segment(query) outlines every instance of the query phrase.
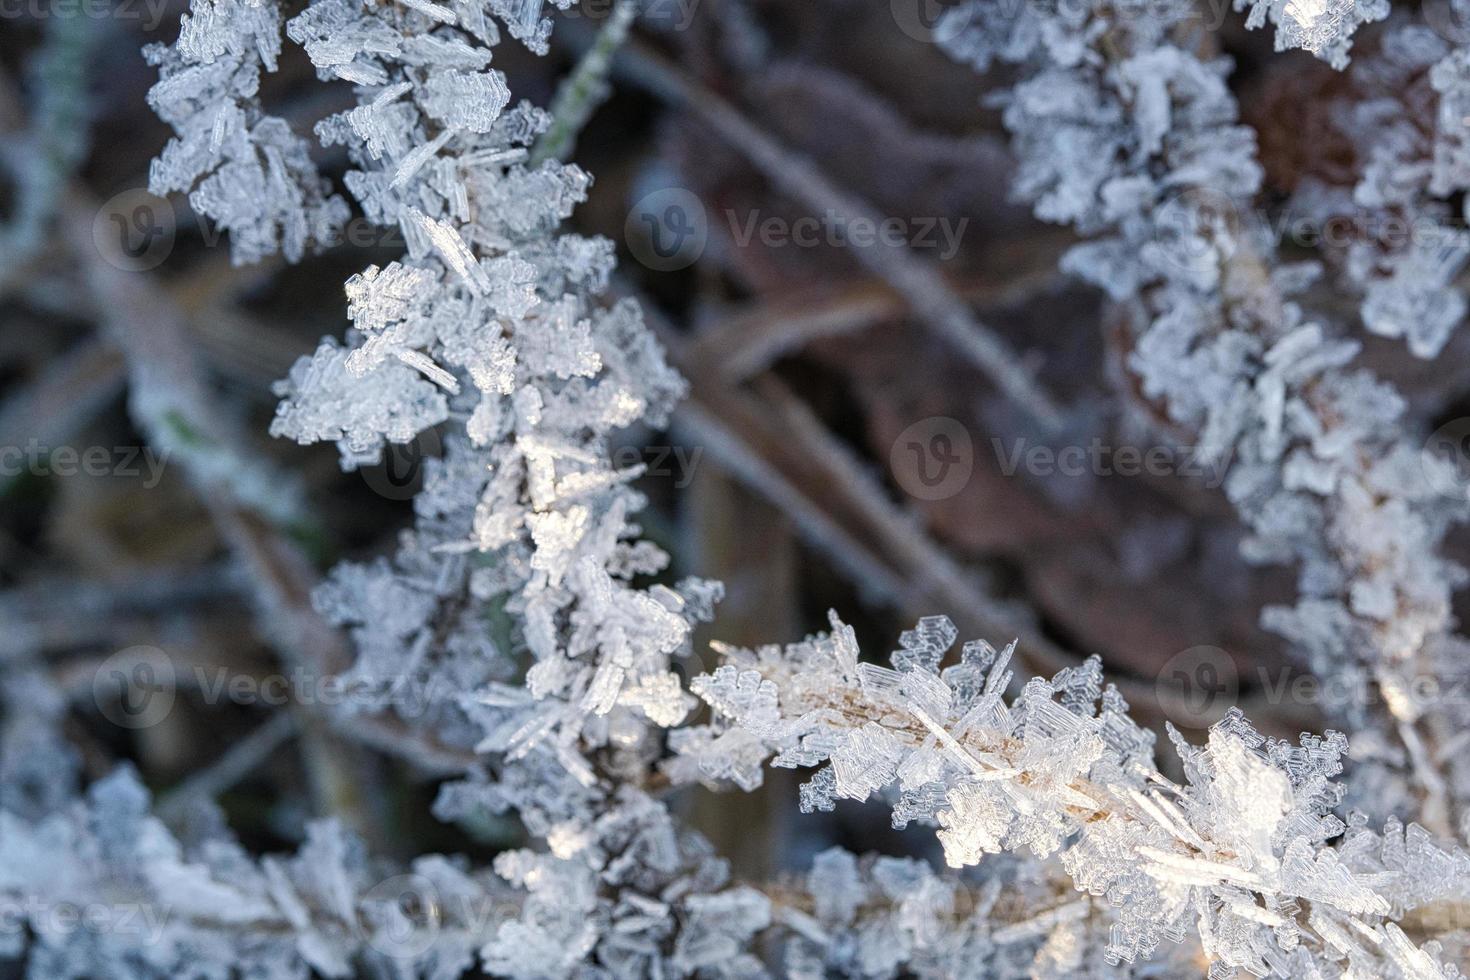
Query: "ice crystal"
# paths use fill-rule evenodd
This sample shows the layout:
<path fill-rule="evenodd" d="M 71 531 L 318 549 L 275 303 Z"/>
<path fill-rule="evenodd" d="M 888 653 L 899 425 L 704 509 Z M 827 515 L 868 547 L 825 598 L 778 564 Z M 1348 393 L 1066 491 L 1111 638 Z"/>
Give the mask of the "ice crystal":
<path fill-rule="evenodd" d="M 384 441 L 406 443 L 422 431 L 444 420 L 449 409 L 444 393 L 412 369 L 400 364 L 373 365 L 361 349 L 349 352 L 330 340 L 324 341 L 310 358 L 297 362 L 288 380 L 278 386 L 278 393 L 289 399 L 272 423 L 272 435 L 291 437 L 304 443 L 326 440 L 337 441 L 345 468 L 378 460 Z M 370 371 L 374 379 L 369 386 L 355 380 Z"/>
<path fill-rule="evenodd" d="M 261 70 L 274 71 L 280 51 L 280 16 L 275 4 L 201 0 L 185 18 L 176 46 L 150 45 L 145 52 L 151 64 L 159 66 L 161 78 L 149 93 L 149 104 L 177 133 L 151 167 L 149 187 L 155 195 L 187 190 L 192 207 L 229 231 L 235 262 L 252 262 L 279 251 L 292 261 L 301 258 L 308 247 L 333 240 L 348 217 L 347 205 L 317 173 L 304 140 L 292 133 L 287 123 L 262 111 L 258 99 Z"/>
<path fill-rule="evenodd" d="M 1385 854 L 1405 855 L 1391 826 L 1382 838 L 1360 826 L 1355 835 L 1333 845 L 1344 826 L 1334 812 L 1346 739 L 1335 733 L 1295 745 L 1262 737 L 1233 708 L 1197 749 L 1175 736 L 1187 780 L 1178 785 L 1154 768 L 1152 735 L 1129 720 L 1123 699 L 1103 681 L 1097 658 L 1045 680 L 1032 678 L 1011 698 L 1010 648 L 980 666 L 945 668 L 896 655 L 894 669 L 850 662 L 835 614 L 834 633 L 786 647 L 728 651 L 730 663 L 693 684 L 725 723 L 759 737 L 774 766 L 822 766 L 833 796 L 861 801 L 881 792 L 912 817 L 936 826 L 948 863 L 963 867 L 1006 852 L 1060 863 L 1080 894 L 1106 898 L 1110 923 L 1104 954 L 1110 962 L 1133 962 L 1193 931 L 1216 969 L 1245 970 L 1257 976 L 1445 976 L 1437 946 L 1415 947 L 1392 920 L 1409 908 L 1459 895 L 1463 886 L 1447 880 L 1409 898 L 1381 870 Z M 1462 849 L 1443 850 L 1415 830 L 1419 842 L 1411 861 L 1418 872 L 1470 860 Z M 812 874 L 826 892 L 852 881 L 855 869 L 843 855 L 824 855 Z M 932 902 L 917 918 L 932 927 L 950 912 L 912 879 L 891 894 L 913 904 Z M 852 916 L 851 899 L 828 898 L 817 914 L 838 924 Z M 930 617 L 915 633 L 941 638 L 941 653 L 955 634 L 948 621 Z M 1070 918 L 1058 916 L 1042 926 L 1063 943 Z M 884 951 L 894 958 L 874 973 L 903 961 L 905 948 Z M 978 690 L 969 671 L 984 673 Z"/>
<path fill-rule="evenodd" d="M 1275 44 L 1278 51 L 1299 48 L 1310 52 L 1339 69 L 1347 65 L 1352 35 L 1360 25 L 1381 20 L 1389 14 L 1389 3 L 1385 0 L 1235 0 L 1236 10 L 1251 9 L 1246 24 L 1249 28 L 1260 27 L 1268 21 L 1275 27 Z"/>

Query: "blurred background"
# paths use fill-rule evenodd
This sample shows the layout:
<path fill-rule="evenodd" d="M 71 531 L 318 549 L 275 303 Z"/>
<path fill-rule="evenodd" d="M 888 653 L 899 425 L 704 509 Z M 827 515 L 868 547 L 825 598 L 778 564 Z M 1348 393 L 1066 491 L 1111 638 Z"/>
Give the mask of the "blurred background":
<path fill-rule="evenodd" d="M 1056 270 L 1072 237 L 1007 200 L 1012 168 L 998 114 L 984 99 L 1007 79 L 950 62 L 926 32 L 938 7 L 909 2 L 674 0 L 654 4 L 617 57 L 610 96 L 581 133 L 571 157 L 596 179 L 571 228 L 612 238 L 621 254 L 617 293 L 638 297 L 692 389 L 670 432 L 628 431 L 618 453 L 647 463 L 645 531 L 675 556 L 670 579 L 693 573 L 724 580 L 727 597 L 697 646 L 695 672 L 711 638 L 740 645 L 788 641 L 826 627 L 826 610 L 836 608 L 878 660 L 917 616 L 947 612 L 966 638 L 1019 639 L 1025 669 L 1047 673 L 1097 653 L 1145 722 L 1195 736 L 1233 703 L 1274 735 L 1322 727 L 1309 697 L 1273 697 L 1270 684 L 1292 676 L 1277 638 L 1257 626 L 1260 607 L 1293 595 L 1292 571 L 1248 567 L 1237 554 L 1242 532 L 1211 468 L 1194 465 L 1188 447 L 1159 442 L 1157 413 L 1120 368 L 1129 353 L 1118 310 Z M 0 671 L 40 666 L 69 697 L 66 726 L 92 778 L 129 759 L 163 799 L 251 733 L 263 739 L 258 763 L 219 794 L 233 829 L 253 848 L 291 847 L 310 813 L 290 732 L 259 732 L 265 708 L 182 688 L 160 724 L 123 726 L 95 680 L 120 653 L 259 677 L 273 670 L 272 619 L 310 613 L 308 590 L 335 562 L 387 553 L 407 525 L 421 460 L 439 449 L 433 432 L 363 472 L 341 472 L 336 451 L 269 440 L 273 382 L 322 338 L 345 330 L 344 279 L 400 255 L 402 244 L 356 220 L 363 234 L 299 263 L 233 267 L 227 242 L 177 198 L 164 202 L 145 193 L 149 162 L 169 136 L 145 102 L 154 77 L 139 48 L 175 37 L 184 5 L 173 0 L 0 0 Z M 176 327 L 159 370 L 186 370 L 239 432 L 241 456 L 287 476 L 305 507 L 288 521 L 260 520 L 285 556 L 293 605 L 266 610 L 253 600 L 214 508 L 129 422 L 129 372 L 115 330 L 130 321 Z M 1351 187 L 1363 167 L 1327 109 L 1355 83 L 1300 52 L 1271 57 L 1269 32 L 1247 35 L 1236 18 L 1213 35 L 1241 67 L 1232 82 L 1260 136 L 1270 201 L 1284 201 L 1304 172 Z M 687 792 L 680 805 L 748 878 L 806 866 L 811 852 L 834 842 L 862 852 L 928 853 L 933 835 L 892 831 L 883 806 L 797 817 L 794 776 L 777 772 L 753 795 Z M 399 760 L 354 746 L 374 844 L 393 855 L 444 849 L 486 855 L 519 842 L 516 826 L 448 827 L 427 814 L 436 787 Z M 895 287 L 885 249 L 903 252 L 1006 341 L 1066 418 L 1062 436 L 1047 435 Z M 1470 334 L 1462 330 L 1434 363 L 1414 361 L 1399 342 L 1368 339 L 1365 362 L 1411 395 L 1411 413 L 1427 432 L 1470 409 Z M 506 40 L 494 52 L 514 96 L 546 106 L 609 9 L 593 2 L 560 15 L 548 58 Z M 264 78 L 264 102 L 300 131 L 354 103 L 346 85 L 320 85 L 300 50 L 288 44 L 279 71 Z M 876 245 L 835 232 L 826 214 L 836 200 L 878 217 Z M 339 182 L 347 161 L 339 149 L 319 151 L 323 171 Z M 793 188 L 790 173 L 814 166 L 817 185 Z M 1432 111 L 1405 88 L 1405 113 Z M 1357 53 L 1372 51 L 1372 30 L 1360 32 Z M 1449 552 L 1470 558 L 1462 531 Z"/>

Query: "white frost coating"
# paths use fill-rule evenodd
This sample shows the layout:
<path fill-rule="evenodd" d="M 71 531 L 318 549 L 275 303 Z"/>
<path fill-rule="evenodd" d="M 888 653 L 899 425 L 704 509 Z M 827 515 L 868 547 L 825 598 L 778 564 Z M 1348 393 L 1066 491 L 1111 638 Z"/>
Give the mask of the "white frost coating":
<path fill-rule="evenodd" d="M 1275 46 L 1277 51 L 1299 48 L 1308 51 L 1340 70 L 1348 64 L 1352 35 L 1360 25 L 1384 19 L 1389 14 L 1390 6 L 1388 0 L 1235 0 L 1235 10 L 1251 9 L 1245 25 L 1249 28 L 1258 28 L 1268 21 L 1275 26 Z"/>
<path fill-rule="evenodd" d="M 1466 851 L 1435 844 L 1417 827 L 1407 835 L 1393 822 L 1377 837 L 1358 822 L 1333 846 L 1345 827 L 1333 812 L 1342 790 L 1335 782 L 1347 740 L 1334 732 L 1294 744 L 1263 738 L 1233 708 L 1197 749 L 1172 732 L 1187 780 L 1177 786 L 1154 768 L 1152 734 L 1135 726 L 1118 691 L 1103 682 L 1097 657 L 1048 681 L 1032 678 L 1013 699 L 989 679 L 1006 666 L 988 645 L 967 645 L 958 664 L 938 669 L 942 648 L 925 648 L 934 658 L 893 657 L 909 690 L 946 689 L 949 707 L 935 719 L 914 703 L 902 714 L 892 683 L 879 690 L 846 674 L 836 640 L 819 636 L 786 647 L 727 651 L 729 662 L 694 685 L 719 716 L 703 738 L 688 744 L 707 774 L 727 744 L 748 757 L 748 745 L 729 741 L 730 732 L 745 731 L 759 740 L 772 766 L 819 767 L 803 794 L 803 809 L 832 809 L 838 797 L 864 797 L 884 790 L 898 827 L 915 820 L 934 825 L 951 866 L 975 865 L 990 855 L 1017 852 L 1067 874 L 1076 890 L 1103 899 L 1094 907 L 1048 918 L 1044 931 L 1059 943 L 1083 943 L 1083 953 L 1111 963 L 1139 963 L 1190 933 L 1217 971 L 1227 968 L 1274 977 L 1457 976 L 1434 944 L 1414 946 L 1392 920 L 1412 906 L 1458 900 L 1470 887 L 1437 874 L 1470 866 Z M 1367 940 L 1343 945 L 1315 924 L 1326 917 Z M 993 757 L 1006 778 L 976 778 L 972 761 Z M 824 857 L 820 875 L 848 874 L 841 858 Z M 1074 923 L 1096 918 L 1088 937 L 1068 933 Z M 700 778 L 694 770 L 673 769 L 686 778 Z"/>
<path fill-rule="evenodd" d="M 310 247 L 333 240 L 348 217 L 347 205 L 315 171 L 306 142 L 291 132 L 284 120 L 265 114 L 258 101 L 261 69 L 274 72 L 280 50 L 280 14 L 274 2 L 201 1 L 185 16 L 177 45 L 153 44 L 144 49 L 147 60 L 160 69 L 160 81 L 149 91 L 149 103 L 176 134 L 150 168 L 149 191 L 162 196 L 175 191 L 189 192 L 191 205 L 230 233 L 233 261 L 243 264 L 280 252 L 289 260 L 299 260 Z"/>
<path fill-rule="evenodd" d="M 612 246 L 559 231 L 591 179 L 572 164 L 523 165 L 546 115 L 511 99 L 491 57 L 501 17 L 512 37 L 543 50 L 550 25 L 541 0 L 412 0 L 399 6 L 316 0 L 286 26 L 325 78 L 355 84 L 358 106 L 317 126 L 322 142 L 347 146 L 354 168 L 344 180 L 370 221 L 404 232 L 408 254 L 347 281 L 352 330 L 293 367 L 272 431 L 305 442 L 334 441 L 350 467 L 432 430 L 442 446 L 413 505 L 416 522 L 392 560 L 338 566 L 314 598 L 321 613 L 353 634 L 352 710 L 398 711 L 407 734 L 480 749 L 488 762 L 443 787 L 435 812 L 446 820 L 511 810 L 544 846 L 501 853 L 490 873 L 429 856 L 410 867 L 437 897 L 432 925 L 374 888 L 362 848 L 331 824 L 315 825 L 295 858 L 254 861 L 218 831 L 182 844 L 147 814 L 146 794 L 126 772 L 100 782 L 85 800 L 66 793 L 78 763 L 54 744 L 64 701 L 43 686 L 6 678 L 6 737 L 23 747 L 0 770 L 0 904 L 32 893 L 75 904 L 106 893 L 170 911 L 161 940 L 112 933 L 82 944 L 45 932 L 0 935 L 0 955 L 24 950 L 41 976 L 457 976 L 477 969 L 508 977 L 756 977 L 767 940 L 782 940 L 780 975 L 1052 977 L 1192 974 L 1208 959 L 1215 975 L 1455 977 L 1447 956 L 1417 932 L 1433 911 L 1465 903 L 1470 857 L 1415 826 L 1337 817 L 1342 736 L 1266 740 L 1232 712 L 1198 749 L 1174 737 L 1186 779 L 1171 783 L 1095 659 L 1009 695 L 1011 652 L 972 642 L 942 668 L 957 632 L 946 617 L 927 617 L 902 636 L 889 669 L 860 661 L 853 631 L 833 616 L 831 633 L 785 648 L 727 652 L 732 662 L 690 683 L 717 714 L 709 725 L 684 726 L 695 703 L 674 668 L 720 593 L 712 582 L 641 586 L 669 561 L 631 522 L 643 501 L 607 456 L 614 429 L 662 420 L 683 390 L 631 303 L 604 303 Z M 1302 602 L 1272 618 L 1325 668 L 1369 669 L 1415 659 L 1445 632 L 1455 569 L 1431 553 L 1453 509 L 1412 484 L 1418 461 L 1399 442 L 1396 394 L 1345 366 L 1357 349 L 1286 301 L 1309 275 L 1281 267 L 1242 290 L 1229 256 L 1258 248 L 1258 230 L 1188 193 L 1203 187 L 1240 202 L 1260 183 L 1249 132 L 1237 125 L 1224 62 L 1205 62 L 1167 36 L 1182 8 L 1117 25 L 1082 9 L 1018 4 L 949 38 L 968 61 L 1042 59 L 1004 107 L 1023 161 L 1020 190 L 1043 215 L 1091 235 L 1067 263 L 1145 313 L 1132 367 L 1177 422 L 1201 429 L 1205 445 L 1241 460 L 1228 490 L 1253 530 L 1256 557 L 1302 562 Z M 259 68 L 275 66 L 281 29 L 275 6 L 196 0 L 177 51 L 153 50 L 164 76 L 150 97 L 179 134 L 155 169 L 163 188 L 193 189 L 199 206 L 231 231 L 238 257 L 302 253 L 346 210 L 311 173 L 302 142 L 255 104 Z M 952 866 L 986 865 L 974 885 L 939 876 L 922 861 L 823 852 L 804 881 L 761 890 L 731 883 L 726 866 L 651 793 L 667 781 L 758 786 L 766 762 L 818 769 L 801 791 L 803 809 L 831 809 L 839 798 L 889 797 L 896 822 L 932 825 Z M 1377 10 L 1300 0 L 1253 15 L 1278 19 L 1278 37 L 1337 59 L 1352 28 Z M 1397 723 L 1413 760 L 1439 751 L 1408 719 Z M 1388 295 L 1379 327 L 1409 315 L 1415 296 Z M 1454 139 L 1446 134 L 1437 182 L 1458 181 Z M 1434 84 L 1458 93 L 1450 62 Z"/>
<path fill-rule="evenodd" d="M 1004 100 L 1004 119 L 1019 159 L 1015 189 L 1042 218 L 1071 224 L 1089 239 L 1066 256 L 1063 267 L 1104 289 L 1126 310 L 1127 364 L 1146 398 L 1192 436 L 1202 457 L 1230 464 L 1225 491 L 1251 532 L 1243 548 L 1250 561 L 1295 565 L 1300 593 L 1295 605 L 1265 609 L 1262 623 L 1289 640 L 1303 661 L 1346 695 L 1325 706 L 1352 726 L 1396 733 L 1402 723 L 1430 746 L 1446 743 L 1465 723 L 1464 707 L 1441 700 L 1417 705 L 1376 692 L 1406 688 L 1415 676 L 1456 687 L 1464 681 L 1466 643 L 1452 631 L 1451 592 L 1466 581 L 1465 569 L 1437 554 L 1446 528 L 1470 514 L 1465 485 L 1422 450 L 1422 435 L 1404 430 L 1405 401 L 1392 387 L 1350 364 L 1360 346 L 1297 301 L 1319 271 L 1314 265 L 1282 265 L 1253 201 L 1262 181 L 1251 130 L 1238 124 L 1236 100 L 1225 83 L 1226 61 L 1203 62 L 1187 44 L 1196 13 L 1188 3 L 1154 5 L 1146 18 L 1022 5 L 1019 16 L 1035 23 L 997 48 L 986 33 L 988 0 L 973 0 L 947 15 L 939 33 L 956 56 L 980 64 L 997 57 L 1021 59 L 1028 70 Z M 1365 318 L 1370 329 L 1407 334 L 1411 348 L 1425 354 L 1443 343 L 1464 301 L 1448 285 L 1462 248 L 1455 234 L 1377 262 L 1378 252 L 1350 252 L 1365 284 Z M 1398 800 L 1425 795 L 1443 833 L 1449 806 L 1470 799 L 1470 769 L 1461 753 L 1410 753 L 1399 745 L 1397 763 L 1359 767 L 1365 789 L 1356 804 L 1383 807 L 1380 779 L 1398 784 Z M 1387 36 L 1391 65 L 1435 66 L 1434 85 L 1458 93 L 1455 57 L 1443 62 L 1446 45 L 1421 28 Z M 1365 199 L 1396 202 L 1395 125 L 1384 125 L 1377 160 L 1355 192 Z M 1347 25 L 1345 7 L 1327 0 L 1318 19 Z M 1452 133 L 1441 132 L 1438 145 L 1453 146 Z M 1455 173 L 1447 147 L 1444 173 Z M 1421 185 L 1431 170 L 1420 160 Z M 1376 7 L 1351 8 L 1367 17 Z"/>

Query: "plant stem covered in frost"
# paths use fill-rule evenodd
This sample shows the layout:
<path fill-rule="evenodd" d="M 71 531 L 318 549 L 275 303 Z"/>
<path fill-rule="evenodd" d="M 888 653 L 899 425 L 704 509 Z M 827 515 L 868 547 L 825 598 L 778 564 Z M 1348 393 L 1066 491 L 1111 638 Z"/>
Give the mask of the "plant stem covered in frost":
<path fill-rule="evenodd" d="M 1300 595 L 1295 606 L 1267 608 L 1262 622 L 1288 639 L 1317 675 L 1338 679 L 1352 695 L 1329 707 L 1351 724 L 1390 733 L 1377 753 L 1381 779 L 1407 772 L 1428 801 L 1423 818 L 1444 832 L 1470 796 L 1470 766 L 1440 749 L 1466 719 L 1452 702 L 1415 703 L 1408 692 L 1425 675 L 1450 690 L 1464 678 L 1467 645 L 1452 632 L 1450 592 L 1465 581 L 1465 570 L 1436 553 L 1446 529 L 1467 515 L 1467 489 L 1450 464 L 1423 451 L 1403 428 L 1404 400 L 1392 387 L 1350 364 L 1360 347 L 1293 300 L 1319 273 L 1315 264 L 1278 265 L 1267 230 L 1251 209 L 1261 178 L 1252 131 L 1237 124 L 1237 106 L 1225 82 L 1228 59 L 1202 60 L 1197 13 L 1190 4 L 1155 5 L 1144 18 L 1105 10 L 1019 6 L 1002 13 L 986 0 L 973 0 L 947 15 L 940 28 L 951 54 L 983 70 L 999 59 L 1025 65 L 1026 77 L 1004 97 L 1004 119 L 1020 161 L 1016 189 L 1044 220 L 1070 224 L 1089 239 L 1066 255 L 1062 266 L 1105 290 L 1120 309 L 1127 365 L 1141 387 L 1155 429 L 1190 432 L 1205 458 L 1231 466 L 1225 489 L 1252 533 L 1243 548 L 1252 562 L 1296 564 Z M 1365 781 L 1364 799 L 1382 795 Z"/>
<path fill-rule="evenodd" d="M 1114 964 L 1149 957 L 1162 944 L 1193 934 L 1211 963 L 1261 976 L 1361 976 L 1435 978 L 1457 975 L 1436 941 L 1416 946 L 1396 920 L 1425 905 L 1466 907 L 1470 853 L 1436 844 L 1420 829 L 1390 825 L 1381 836 L 1334 815 L 1345 738 L 1337 732 L 1291 744 L 1260 737 L 1235 708 L 1211 730 L 1206 747 L 1194 748 L 1171 730 L 1187 779 L 1181 786 L 1160 774 L 1153 761 L 1153 734 L 1135 725 L 1120 694 L 1103 680 L 1097 657 L 1046 680 L 1031 678 L 1009 702 L 1011 650 L 968 642 L 957 665 L 939 668 L 957 633 L 945 617 L 930 617 L 902 636 L 891 669 L 860 661 L 853 633 L 833 614 L 833 632 L 782 648 L 727 651 L 728 663 L 693 683 L 723 721 L 676 734 L 675 780 L 731 780 L 747 788 L 760 784 L 762 766 L 819 767 L 800 792 L 804 811 L 832 809 L 836 800 L 884 795 L 892 802 L 896 827 L 915 820 L 935 825 L 949 865 L 962 868 L 1003 852 L 1059 861 L 1078 891 L 1106 900 L 1110 926 L 1092 949 Z"/>

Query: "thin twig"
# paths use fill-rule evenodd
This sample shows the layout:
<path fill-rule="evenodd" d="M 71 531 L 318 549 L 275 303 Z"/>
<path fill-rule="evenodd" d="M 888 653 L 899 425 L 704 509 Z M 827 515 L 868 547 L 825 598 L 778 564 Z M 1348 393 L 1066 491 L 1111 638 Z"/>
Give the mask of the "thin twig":
<path fill-rule="evenodd" d="M 676 411 L 673 423 L 705 446 L 751 488 L 791 517 L 808 542 L 832 557 L 859 588 L 888 601 L 909 614 L 928 614 L 936 608 L 952 608 L 963 626 L 976 635 L 1021 637 L 1018 653 L 1034 673 L 1050 673 L 1079 662 L 1077 657 L 1049 643 L 1019 611 L 990 596 L 969 580 L 935 542 L 929 541 L 895 506 L 881 501 L 881 493 L 852 461 L 840 457 L 825 440 L 820 443 L 791 416 L 770 417 L 757 400 L 734 389 L 718 374 L 690 362 L 685 342 L 644 301 L 645 317 L 668 351 L 671 362 L 690 378 L 692 394 Z"/>
<path fill-rule="evenodd" d="M 45 576 L 34 583 L 0 592 L 0 617 L 6 622 L 9 635 L 0 640 L 0 663 L 20 655 L 109 642 L 119 621 L 175 616 L 191 608 L 238 595 L 244 583 L 234 566 L 214 562 L 183 577 L 171 570 L 163 573 L 136 573 L 117 583 L 99 582 L 82 577 Z M 24 636 L 24 642 L 11 642 Z"/>
<path fill-rule="evenodd" d="M 365 746 L 409 763 L 420 774 L 427 777 L 461 776 L 478 766 L 486 765 L 486 760 L 469 749 L 446 745 L 419 729 L 410 728 L 391 715 L 368 715 L 334 716 L 331 721 L 335 730 Z"/>
<path fill-rule="evenodd" d="M 861 332 L 873 326 L 902 316 L 908 307 L 903 298 L 880 278 L 821 286 L 763 300 L 701 327 L 690 355 L 719 370 L 732 382 L 743 381 L 760 373 L 780 359 L 819 339 Z M 1045 268 L 1007 277 L 1003 283 L 952 283 L 952 288 L 968 302 L 990 307 L 1011 306 L 1067 280 L 1056 268 L 1056 256 L 1048 253 Z"/>
<path fill-rule="evenodd" d="M 615 53 L 624 41 L 636 13 L 636 3 L 632 0 L 616 0 L 596 38 L 580 60 L 573 72 L 559 87 L 550 110 L 552 124 L 532 148 L 527 167 L 536 167 L 546 160 L 566 160 L 572 152 L 577 137 L 597 108 L 605 101 L 610 92 L 606 79 Z"/>
<path fill-rule="evenodd" d="M 281 711 L 231 746 L 226 752 L 207 767 L 195 773 L 177 787 L 161 797 L 156 809 L 157 815 L 167 823 L 177 823 L 199 802 L 214 799 L 238 783 L 261 765 L 282 745 L 297 732 L 297 718 L 290 712 Z"/>
<path fill-rule="evenodd" d="M 830 214 L 841 227 L 858 221 L 878 228 L 885 219 L 869 203 L 840 189 L 805 158 L 793 152 L 751 122 L 735 106 L 693 80 L 670 62 L 633 41 L 618 51 L 613 65 L 618 76 L 673 104 L 692 110 L 760 170 L 769 181 L 819 213 Z M 903 245 L 881 239 L 872 247 L 853 249 L 855 257 L 902 296 L 913 313 L 950 342 L 988 376 L 1000 390 L 1047 430 L 1061 429 L 1065 414 L 1033 378 L 1031 370 L 992 329 L 979 322 L 934 266 L 916 256 Z"/>
<path fill-rule="evenodd" d="M 298 549 L 279 534 L 277 524 L 300 514 L 289 484 L 270 476 L 270 468 L 243 447 L 243 440 L 216 411 L 202 384 L 199 368 L 180 316 L 163 295 L 146 287 L 147 279 L 106 264 L 91 246 L 92 206 L 74 190 L 63 224 L 73 255 L 77 257 L 109 330 L 123 351 L 129 368 L 131 414 L 156 447 L 171 449 L 185 467 L 221 533 L 243 565 L 254 588 L 261 621 L 293 668 L 321 677 L 347 662 L 341 637 L 316 616 L 310 606 L 311 571 Z M 356 798 L 356 782 L 321 720 L 305 706 L 296 705 L 303 751 L 317 808 L 339 814 L 365 837 L 374 837 L 367 813 Z"/>
<path fill-rule="evenodd" d="M 55 218 L 66 185 L 85 155 L 90 121 L 87 89 L 90 78 L 91 51 L 103 31 L 91 16 L 52 16 L 45 20 L 45 41 L 36 60 L 34 107 L 28 140 L 19 147 L 13 165 L 17 195 L 12 223 L 0 230 L 0 253 L 5 254 L 5 277 L 13 281 L 24 264 L 45 246 L 47 229 Z"/>
<path fill-rule="evenodd" d="M 124 361 L 115 344 L 104 338 L 93 338 L 83 342 L 49 365 L 36 379 L 0 405 L 0 446 L 23 447 L 33 441 L 43 447 L 54 447 L 74 434 L 123 391 L 125 380 Z M 12 485 L 15 477 L 0 477 L 0 496 Z"/>

